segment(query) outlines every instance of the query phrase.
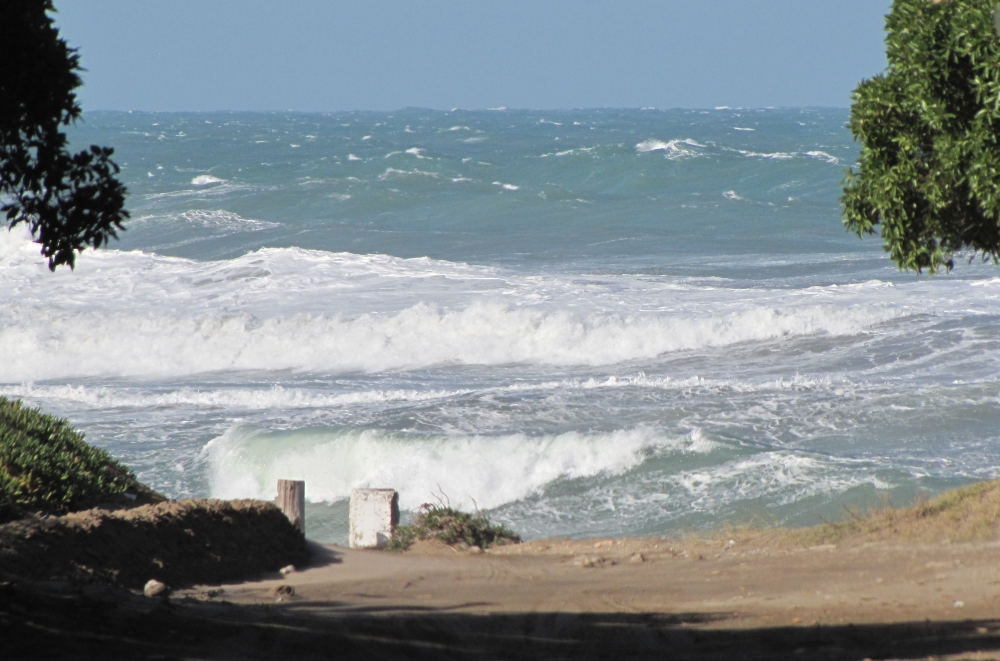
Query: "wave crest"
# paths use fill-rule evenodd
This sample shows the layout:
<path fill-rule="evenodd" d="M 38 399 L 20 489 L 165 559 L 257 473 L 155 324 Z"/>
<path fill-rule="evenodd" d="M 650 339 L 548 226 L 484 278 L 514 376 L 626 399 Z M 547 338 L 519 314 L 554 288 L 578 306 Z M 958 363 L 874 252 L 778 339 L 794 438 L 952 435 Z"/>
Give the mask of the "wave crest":
<path fill-rule="evenodd" d="M 555 481 L 621 473 L 640 464 L 648 455 L 666 452 L 710 452 L 715 445 L 698 438 L 673 438 L 649 428 L 587 434 L 575 432 L 535 437 L 523 434 L 500 436 L 414 436 L 378 430 L 300 430 L 285 432 L 269 432 L 239 423 L 206 445 L 201 456 L 208 466 L 213 497 L 272 499 L 277 479 L 304 479 L 308 484 L 307 496 L 313 502 L 348 499 L 351 488 L 390 487 L 399 491 L 401 508 L 414 509 L 443 491 L 455 506 L 493 508 L 528 497 Z"/>
<path fill-rule="evenodd" d="M 0 367 L 0 383 L 87 376 L 182 376 L 216 371 L 287 370 L 335 373 L 420 368 L 449 363 L 476 365 L 534 364 L 564 366 L 598 366 L 656 357 L 664 353 L 819 333 L 836 335 L 855 334 L 877 323 L 897 317 L 898 311 L 882 307 L 814 305 L 787 309 L 757 307 L 718 317 L 691 318 L 683 316 L 591 314 L 577 315 L 567 312 L 513 307 L 495 302 L 476 302 L 461 310 L 446 310 L 421 302 L 395 314 L 379 315 L 366 314 L 353 318 L 307 314 L 263 319 L 247 313 L 197 315 L 78 311 L 59 314 L 22 307 L 0 315 L 0 344 L 6 359 Z"/>

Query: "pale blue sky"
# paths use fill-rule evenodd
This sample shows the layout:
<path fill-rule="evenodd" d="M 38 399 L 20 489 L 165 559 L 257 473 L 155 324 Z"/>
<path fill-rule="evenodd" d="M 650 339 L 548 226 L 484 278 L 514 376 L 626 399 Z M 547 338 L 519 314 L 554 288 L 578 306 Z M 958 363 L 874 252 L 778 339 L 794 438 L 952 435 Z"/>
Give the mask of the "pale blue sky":
<path fill-rule="evenodd" d="M 85 109 L 188 110 L 384 110 L 412 106 L 435 108 L 707 107 L 848 106 L 853 86 L 885 68 L 883 23 L 891 0 L 506 0 L 502 1 L 414 0 L 55 0 L 63 36 L 81 50 L 85 84 L 79 95 Z"/>

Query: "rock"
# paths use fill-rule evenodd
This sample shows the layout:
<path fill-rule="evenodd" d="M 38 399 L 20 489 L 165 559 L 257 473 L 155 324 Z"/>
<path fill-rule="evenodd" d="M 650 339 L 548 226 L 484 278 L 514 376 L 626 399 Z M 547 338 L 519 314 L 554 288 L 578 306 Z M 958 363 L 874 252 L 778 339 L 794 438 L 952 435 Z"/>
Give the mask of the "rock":
<path fill-rule="evenodd" d="M 808 550 L 813 551 L 835 551 L 838 547 L 834 544 L 822 544 L 808 547 Z"/>
<path fill-rule="evenodd" d="M 296 571 L 295 565 L 288 565 L 282 568 L 278 571 L 282 576 L 286 576 Z"/>
<path fill-rule="evenodd" d="M 485 551 L 479 546 L 472 546 L 468 548 L 468 552 L 472 554 L 481 554 Z"/>
<path fill-rule="evenodd" d="M 144 585 L 143 594 L 147 597 L 154 597 L 164 595 L 167 590 L 167 586 L 163 583 L 155 579 L 151 579 Z"/>
<path fill-rule="evenodd" d="M 605 558 L 598 556 L 577 556 L 573 562 L 577 567 L 586 568 L 593 568 L 602 567 L 605 562 Z"/>
<path fill-rule="evenodd" d="M 629 563 L 642 563 L 646 561 L 645 556 L 641 553 L 636 553 L 629 557 Z"/>
<path fill-rule="evenodd" d="M 295 593 L 294 587 L 286 584 L 282 584 L 274 587 L 269 591 L 272 596 L 293 596 Z"/>

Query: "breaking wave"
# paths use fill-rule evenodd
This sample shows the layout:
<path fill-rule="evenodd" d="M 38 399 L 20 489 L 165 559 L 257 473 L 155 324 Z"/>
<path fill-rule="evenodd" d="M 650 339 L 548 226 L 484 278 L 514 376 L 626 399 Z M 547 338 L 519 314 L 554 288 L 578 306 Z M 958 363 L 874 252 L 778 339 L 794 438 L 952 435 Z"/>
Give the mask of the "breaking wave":
<path fill-rule="evenodd" d="M 266 431 L 239 423 L 206 445 L 201 455 L 209 468 L 212 496 L 223 498 L 272 498 L 277 479 L 302 479 L 308 483 L 308 500 L 330 502 L 349 498 L 351 488 L 390 487 L 400 492 L 400 506 L 411 510 L 443 493 L 455 506 L 492 508 L 533 495 L 556 480 L 620 474 L 642 463 L 648 456 L 670 452 L 711 452 L 715 444 L 696 437 L 671 438 L 653 429 L 641 428 L 604 433 L 569 432 L 556 435 L 532 436 L 520 433 L 496 437 L 453 435 L 420 436 L 376 430 L 309 429 L 284 432 Z"/>

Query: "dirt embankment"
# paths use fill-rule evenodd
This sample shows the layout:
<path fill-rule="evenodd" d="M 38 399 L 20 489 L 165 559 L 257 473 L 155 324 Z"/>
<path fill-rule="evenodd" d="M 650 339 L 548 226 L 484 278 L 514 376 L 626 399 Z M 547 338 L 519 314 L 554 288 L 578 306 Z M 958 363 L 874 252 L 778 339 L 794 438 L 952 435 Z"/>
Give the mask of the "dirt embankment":
<path fill-rule="evenodd" d="M 36 580 L 65 579 L 75 581 L 108 583 L 130 588 L 140 588 L 153 577 L 172 587 L 243 580 L 276 570 L 288 564 L 303 565 L 309 561 L 305 539 L 273 504 L 259 501 L 183 500 L 144 505 L 126 510 L 94 509 L 58 517 L 24 519 L 0 525 L 0 574 Z"/>

